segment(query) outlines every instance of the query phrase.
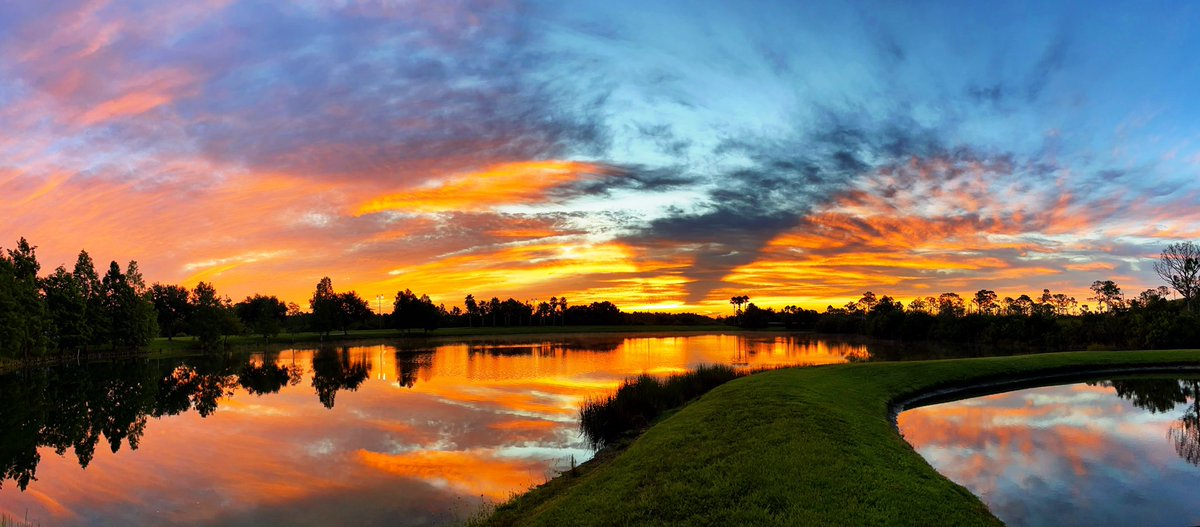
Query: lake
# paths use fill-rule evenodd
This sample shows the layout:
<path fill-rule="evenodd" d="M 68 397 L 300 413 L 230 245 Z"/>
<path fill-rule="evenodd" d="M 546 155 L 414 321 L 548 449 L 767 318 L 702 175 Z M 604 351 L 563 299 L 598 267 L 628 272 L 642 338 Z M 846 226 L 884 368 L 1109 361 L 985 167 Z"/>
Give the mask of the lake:
<path fill-rule="evenodd" d="M 481 511 L 484 505 L 526 490 L 593 456 L 578 429 L 579 403 L 614 390 L 622 379 L 641 373 L 665 375 L 716 362 L 747 368 L 842 362 L 869 357 L 867 345 L 803 337 L 763 334 L 749 335 L 511 337 L 462 341 L 343 346 L 250 353 L 172 361 L 137 361 L 25 370 L 0 379 L 0 513 L 52 527 L 88 525 L 451 525 Z"/>
<path fill-rule="evenodd" d="M 1200 525 L 1200 401 L 1200 379 L 1136 377 L 1027 389 L 907 410 L 898 416 L 898 425 L 905 438 L 936 470 L 979 496 L 995 515 L 1011 526 L 1128 525 Z"/>

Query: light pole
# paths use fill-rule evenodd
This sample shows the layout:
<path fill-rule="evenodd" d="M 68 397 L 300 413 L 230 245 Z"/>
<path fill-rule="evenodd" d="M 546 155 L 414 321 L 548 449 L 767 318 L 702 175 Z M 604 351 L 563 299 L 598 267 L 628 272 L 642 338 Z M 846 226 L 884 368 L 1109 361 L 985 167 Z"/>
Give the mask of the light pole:
<path fill-rule="evenodd" d="M 383 298 L 384 300 L 384 295 L 377 295 L 376 298 L 378 307 L 377 308 L 378 316 L 379 314 L 380 324 L 379 322 L 380 329 L 383 329 L 383 323 L 382 302 Z"/>

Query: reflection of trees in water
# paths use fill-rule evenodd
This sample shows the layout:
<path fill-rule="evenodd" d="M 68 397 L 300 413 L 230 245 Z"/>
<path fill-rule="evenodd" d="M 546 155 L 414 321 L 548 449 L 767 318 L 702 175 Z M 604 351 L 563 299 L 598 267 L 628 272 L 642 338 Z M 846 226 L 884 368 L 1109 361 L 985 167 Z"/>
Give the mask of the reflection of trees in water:
<path fill-rule="evenodd" d="M 625 339 L 621 337 L 591 337 L 587 338 L 570 338 L 554 341 L 516 342 L 501 340 L 487 340 L 468 344 L 468 354 L 485 354 L 492 356 L 554 355 L 564 352 L 593 352 L 606 353 L 615 351 L 624 343 Z"/>
<path fill-rule="evenodd" d="M 296 365 L 287 366 L 279 364 L 265 362 L 261 364 L 247 363 L 238 374 L 238 384 L 249 393 L 259 396 L 272 393 L 277 393 L 286 385 L 296 385 L 301 381 L 302 369 Z"/>
<path fill-rule="evenodd" d="M 125 444 L 136 450 L 147 426 L 148 418 L 175 415 L 194 409 L 204 418 L 215 412 L 222 397 L 230 396 L 239 384 L 252 394 L 276 393 L 285 385 L 299 383 L 300 368 L 273 364 L 253 365 L 231 355 L 190 360 L 186 363 L 167 363 L 136 361 L 31 369 L 0 377 L 0 475 L 0 485 L 11 479 L 23 490 L 33 481 L 40 459 L 38 448 L 50 447 L 60 456 L 71 450 L 82 468 L 86 468 L 94 457 L 96 446 L 103 440 L 115 454 Z"/>
<path fill-rule="evenodd" d="M 124 443 L 136 450 L 150 416 L 174 415 L 195 408 L 204 416 L 215 411 L 217 400 L 233 386 L 231 365 L 220 361 L 201 361 L 194 365 L 162 367 L 146 360 L 120 363 L 101 363 L 85 366 L 33 369 L 0 378 L 0 400 L 5 401 L 0 410 L 0 482 L 13 479 L 23 491 L 35 478 L 36 467 L 40 459 L 38 448 L 46 446 L 63 456 L 69 448 L 85 469 L 93 458 L 97 444 L 103 439 L 114 454 Z"/>
<path fill-rule="evenodd" d="M 1136 406 L 1154 413 L 1164 413 L 1173 409 L 1180 404 L 1186 405 L 1183 415 L 1169 426 L 1168 436 L 1179 456 L 1194 465 L 1200 466 L 1200 387 L 1200 380 L 1150 379 L 1132 379 L 1130 380 L 1116 380 L 1105 383 L 1116 390 L 1117 395 L 1130 401 Z"/>
<path fill-rule="evenodd" d="M 313 358 L 313 374 L 312 385 L 315 389 L 319 399 L 326 408 L 334 408 L 336 393 L 340 390 L 355 391 L 369 376 L 370 366 L 368 362 L 362 358 L 352 361 L 347 347 L 338 351 L 332 348 L 324 348 L 316 352 Z"/>
<path fill-rule="evenodd" d="M 427 371 L 432 368 L 435 351 L 430 350 L 421 352 L 405 351 L 396 351 L 396 375 L 399 386 L 411 388 L 415 385 L 420 372 L 423 370 Z"/>
<path fill-rule="evenodd" d="M 1200 413 L 1197 405 L 1194 401 L 1192 406 L 1184 416 L 1170 426 L 1169 433 L 1178 454 L 1190 463 L 1200 466 Z"/>

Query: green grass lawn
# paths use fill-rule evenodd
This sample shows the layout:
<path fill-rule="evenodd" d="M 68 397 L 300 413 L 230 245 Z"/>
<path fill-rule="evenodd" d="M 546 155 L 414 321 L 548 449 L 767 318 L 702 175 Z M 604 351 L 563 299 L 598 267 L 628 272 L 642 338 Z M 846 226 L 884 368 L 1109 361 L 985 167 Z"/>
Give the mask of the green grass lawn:
<path fill-rule="evenodd" d="M 1200 351 L 1158 351 L 1154 352 L 1082 352 L 991 358 L 889 363 L 865 363 L 779 370 L 757 374 L 724 384 L 650 428 L 621 453 L 606 452 L 604 460 L 583 465 L 576 475 L 564 475 L 503 505 L 482 523 L 489 525 L 978 525 L 996 525 L 1000 523 L 972 493 L 940 475 L 901 438 L 889 413 L 893 402 L 930 390 L 1047 373 L 1081 372 L 1115 367 L 1187 364 L 1200 366 Z"/>

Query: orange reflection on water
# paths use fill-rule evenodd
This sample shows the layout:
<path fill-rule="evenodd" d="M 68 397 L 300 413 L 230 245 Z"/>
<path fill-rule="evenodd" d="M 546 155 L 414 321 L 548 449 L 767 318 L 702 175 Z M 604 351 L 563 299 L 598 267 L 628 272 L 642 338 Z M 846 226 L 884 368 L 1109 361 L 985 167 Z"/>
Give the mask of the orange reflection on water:
<path fill-rule="evenodd" d="M 358 451 L 358 460 L 368 467 L 392 474 L 425 481 L 437 487 L 447 487 L 468 496 L 484 496 L 498 500 L 508 497 L 516 490 L 530 485 L 530 478 L 547 470 L 544 463 L 533 459 L 512 459 L 499 456 L 495 450 L 485 449 L 473 451 L 419 451 L 394 455 L 365 451 Z"/>
<path fill-rule="evenodd" d="M 1108 454 L 1103 429 L 1089 425 L 1089 420 L 1101 417 L 1104 411 L 1093 407 L 1074 407 L 1066 401 L 1032 405 L 1025 402 L 1021 406 L 1007 407 L 955 405 L 937 405 L 903 413 L 896 420 L 906 440 L 917 448 L 951 447 L 974 452 L 997 452 L 988 463 L 976 462 L 954 467 L 953 472 L 967 479 L 984 478 L 988 468 L 1013 463 L 1036 463 L 1038 459 L 1052 457 L 1064 461 L 1078 476 L 1086 475 L 1085 459 L 1094 459 Z M 1003 400 L 1007 393 L 990 397 Z M 1041 426 L 1032 426 L 1028 423 L 1046 423 Z"/>
<path fill-rule="evenodd" d="M 614 334 L 582 337 L 477 339 L 453 343 L 412 340 L 393 344 L 260 353 L 229 365 L 202 385 L 228 387 L 206 418 L 194 411 L 148 419 L 135 451 L 125 442 L 114 455 L 102 439 L 87 469 L 81 469 L 71 450 L 60 456 L 48 447 L 41 447 L 37 478 L 24 493 L 10 480 L 0 488 L 0 512 L 57 526 L 108 524 L 260 525 L 271 522 L 290 525 L 390 524 L 407 519 L 445 523 L 473 512 L 481 496 L 492 501 L 523 490 L 592 455 L 578 429 L 578 407 L 584 400 L 614 390 L 623 379 L 643 373 L 666 374 L 708 363 L 734 364 L 743 368 L 840 362 L 867 355 L 864 346 L 769 334 L 745 336 L 707 335 L 634 337 Z M 252 391 L 243 386 L 246 363 L 259 372 L 277 366 L 292 377 L 282 384 L 259 386 Z M 175 375 L 172 364 L 163 364 L 161 375 Z M 152 390 L 144 397 L 160 397 Z"/>
<path fill-rule="evenodd" d="M 896 421 L 905 439 L 939 472 L 977 494 L 1003 522 L 1019 525 L 1174 524 L 1187 517 L 1200 518 L 1200 508 L 1194 500 L 1194 485 L 1200 482 L 1200 471 L 1177 451 L 1166 431 L 1197 411 L 1190 394 L 1171 391 L 1178 381 L 1171 379 L 1134 380 L 1107 383 L 1041 387 L 918 408 L 901 413 Z M 1125 392 L 1113 391 L 1118 384 Z"/>

